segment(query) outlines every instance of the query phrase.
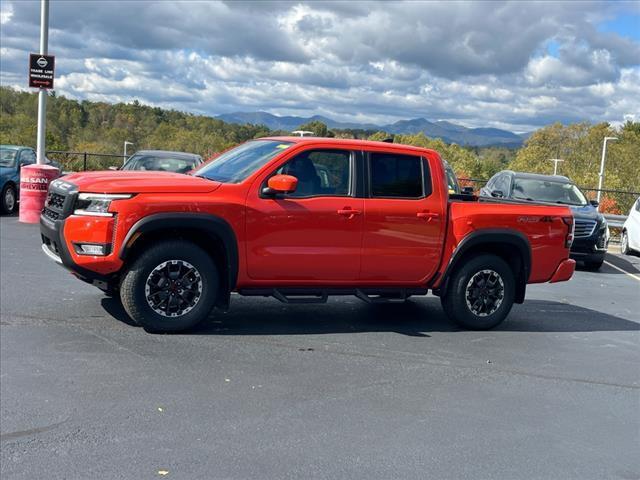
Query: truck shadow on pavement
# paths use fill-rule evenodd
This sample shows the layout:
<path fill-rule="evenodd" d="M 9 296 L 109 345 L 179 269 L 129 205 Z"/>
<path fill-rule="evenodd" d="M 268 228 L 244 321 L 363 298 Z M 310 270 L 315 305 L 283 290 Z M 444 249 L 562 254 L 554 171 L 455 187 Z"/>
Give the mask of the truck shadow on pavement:
<path fill-rule="evenodd" d="M 306 335 L 370 332 L 393 332 L 409 336 L 428 337 L 430 332 L 454 332 L 462 330 L 445 316 L 438 299 L 431 297 L 422 298 L 416 297 L 402 304 L 365 304 L 355 299 L 347 301 L 343 298 L 319 305 L 284 305 L 274 300 L 233 297 L 231 310 L 227 313 L 218 312 L 214 318 L 183 334 L 200 335 Z M 640 323 L 574 305 L 552 301 L 530 300 L 521 305 L 515 305 L 507 320 L 491 331 L 496 332 L 585 332 L 608 331 L 640 331 Z M 115 318 L 129 325 L 134 325 L 118 301 L 111 298 L 104 298 L 101 303 L 105 311 Z"/>

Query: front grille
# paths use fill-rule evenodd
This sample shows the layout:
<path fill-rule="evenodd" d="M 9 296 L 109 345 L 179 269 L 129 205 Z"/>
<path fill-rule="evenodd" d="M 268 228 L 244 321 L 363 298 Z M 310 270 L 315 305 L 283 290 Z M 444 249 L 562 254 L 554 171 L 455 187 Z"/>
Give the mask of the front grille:
<path fill-rule="evenodd" d="M 575 219 L 575 229 L 574 236 L 575 238 L 584 237 L 588 237 L 592 235 L 596 226 L 597 222 L 594 220 L 589 220 Z"/>
<path fill-rule="evenodd" d="M 52 209 L 60 211 L 63 209 L 65 197 L 63 195 L 56 193 L 49 193 L 47 200 L 46 205 Z"/>
<path fill-rule="evenodd" d="M 59 219 L 60 218 L 60 214 L 54 211 L 47 207 L 45 207 L 42 212 L 45 217 L 49 219 L 54 221 Z"/>
<path fill-rule="evenodd" d="M 69 199 L 68 195 L 56 192 L 52 187 L 50 189 L 46 199 L 43 211 L 42 212 L 43 216 L 51 220 L 56 220 L 64 218 L 68 215 L 69 205 L 67 200 Z"/>

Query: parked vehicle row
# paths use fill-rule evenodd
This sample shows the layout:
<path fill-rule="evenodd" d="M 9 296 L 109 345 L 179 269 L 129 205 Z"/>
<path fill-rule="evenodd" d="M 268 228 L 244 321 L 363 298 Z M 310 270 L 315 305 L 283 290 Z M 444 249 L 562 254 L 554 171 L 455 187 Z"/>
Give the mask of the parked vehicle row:
<path fill-rule="evenodd" d="M 6 145 L 0 145 L 0 189 L 1 193 L 0 202 L 0 207 L 1 213 L 10 214 L 15 212 L 17 208 L 19 198 L 20 170 L 22 166 L 36 163 L 36 153 L 33 148 L 24 146 Z M 54 166 L 60 170 L 60 164 L 45 157 L 45 163 Z"/>
<path fill-rule="evenodd" d="M 571 258 L 584 262 L 586 268 L 597 270 L 602 266 L 607 249 L 610 235 L 606 219 L 598 210 L 598 201 L 589 201 L 576 185 L 568 178 L 564 176 L 545 175 L 517 172 L 506 170 L 494 175 L 480 191 L 481 196 L 488 198 L 520 202 L 568 205 L 572 212 L 575 220 L 575 230 L 574 241 L 571 248 Z"/>
<path fill-rule="evenodd" d="M 443 162 L 437 152 L 428 149 L 381 142 L 304 137 L 273 137 L 250 141 L 228 151 L 189 175 L 160 172 L 90 172 L 74 174 L 52 182 L 40 222 L 44 253 L 79 277 L 112 295 L 118 295 L 130 317 L 150 331 L 179 331 L 193 326 L 209 316 L 213 308 L 229 309 L 231 291 L 244 295 L 272 296 L 285 303 L 326 302 L 328 295 L 354 295 L 366 302 L 395 302 L 430 291 L 439 296 L 446 314 L 465 328 L 482 329 L 494 327 L 505 319 L 514 303 L 524 302 L 527 283 L 568 281 L 576 264 L 568 255 L 574 236 L 574 217 L 568 205 L 501 201 L 483 202 L 470 195 L 449 195 Z"/>
<path fill-rule="evenodd" d="M 33 148 L 24 146 L 0 145 L 0 213 L 11 214 L 15 212 L 18 206 L 20 185 L 20 170 L 22 166 L 36 163 L 36 153 Z M 202 156 L 190 153 L 155 150 L 143 150 L 137 152 L 128 159 L 122 167 L 111 167 L 110 170 L 161 171 L 180 173 L 187 173 L 203 164 Z M 62 173 L 62 166 L 57 162 L 45 157 L 45 163 L 55 167 Z"/>

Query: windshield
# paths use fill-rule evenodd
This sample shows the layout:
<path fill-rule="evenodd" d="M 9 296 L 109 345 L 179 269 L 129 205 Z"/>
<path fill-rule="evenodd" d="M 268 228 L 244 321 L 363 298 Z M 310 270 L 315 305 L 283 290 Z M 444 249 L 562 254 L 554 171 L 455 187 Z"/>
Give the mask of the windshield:
<path fill-rule="evenodd" d="M 583 206 L 587 204 L 587 200 L 577 186 L 572 184 L 534 179 L 520 178 L 515 177 L 511 196 L 515 199 L 519 199 L 552 203 L 557 203 L 570 205 Z"/>
<path fill-rule="evenodd" d="M 198 176 L 221 182 L 230 183 L 238 183 L 244 180 L 259 169 L 284 150 L 290 147 L 293 143 L 273 140 L 257 140 L 247 142 L 224 153 L 199 169 L 195 175 Z"/>
<path fill-rule="evenodd" d="M 179 173 L 186 173 L 195 168 L 199 164 L 195 158 L 175 156 L 160 156 L 145 154 L 133 154 L 122 168 L 122 170 L 153 171 L 165 171 Z"/>
<path fill-rule="evenodd" d="M 17 153 L 17 150 L 5 148 L 1 148 L 0 151 L 0 166 L 5 167 L 14 167 Z"/>

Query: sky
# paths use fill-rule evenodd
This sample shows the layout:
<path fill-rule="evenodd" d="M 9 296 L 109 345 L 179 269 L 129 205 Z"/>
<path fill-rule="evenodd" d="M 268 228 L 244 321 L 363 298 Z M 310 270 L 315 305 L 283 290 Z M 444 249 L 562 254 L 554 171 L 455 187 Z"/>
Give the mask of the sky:
<path fill-rule="evenodd" d="M 432 120 L 446 120 L 470 127 L 497 127 L 523 133 L 554 122 L 570 123 L 579 121 L 621 123 L 628 119 L 640 120 L 640 2 L 609 1 L 527 2 L 314 1 L 310 2 L 254 1 L 235 2 L 111 1 L 50 1 L 49 53 L 56 56 L 56 94 L 76 99 L 127 103 L 136 99 L 146 104 L 211 116 L 238 111 L 265 111 L 280 115 L 324 115 L 337 120 L 383 124 L 403 119 L 423 117 Z M 27 54 L 39 51 L 39 2 L 0 0 L 0 84 L 27 90 Z"/>

